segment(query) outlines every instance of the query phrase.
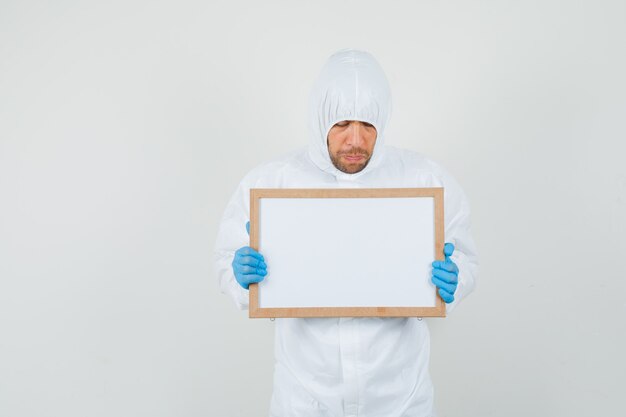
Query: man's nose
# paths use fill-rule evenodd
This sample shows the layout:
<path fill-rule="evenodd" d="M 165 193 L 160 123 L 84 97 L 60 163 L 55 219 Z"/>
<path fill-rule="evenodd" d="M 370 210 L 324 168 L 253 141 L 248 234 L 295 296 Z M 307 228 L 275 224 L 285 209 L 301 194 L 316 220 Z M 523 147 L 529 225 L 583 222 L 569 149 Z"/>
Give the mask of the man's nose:
<path fill-rule="evenodd" d="M 364 142 L 364 135 L 363 137 L 364 132 L 362 124 L 359 122 L 355 121 L 350 123 L 350 128 L 348 134 L 347 144 L 354 147 L 361 147 Z"/>

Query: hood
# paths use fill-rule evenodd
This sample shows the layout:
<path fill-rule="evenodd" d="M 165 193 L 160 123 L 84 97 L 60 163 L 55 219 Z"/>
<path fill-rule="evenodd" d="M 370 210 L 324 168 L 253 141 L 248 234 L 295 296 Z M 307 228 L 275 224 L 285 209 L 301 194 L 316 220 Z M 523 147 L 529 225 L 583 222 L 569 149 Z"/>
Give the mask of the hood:
<path fill-rule="evenodd" d="M 383 70 L 373 56 L 367 52 L 353 49 L 345 49 L 337 52 L 328 59 L 314 85 L 309 98 L 309 112 L 308 117 L 310 142 L 308 152 L 311 159 L 320 169 L 333 175 L 338 179 L 354 179 L 374 169 L 380 162 L 385 152 L 385 130 L 391 114 L 391 95 L 389 85 Z M 372 124 L 377 129 L 377 137 L 371 159 L 366 167 L 358 173 L 348 174 L 336 169 L 330 158 L 327 145 L 328 132 L 334 124 L 343 120 L 357 120 Z"/>

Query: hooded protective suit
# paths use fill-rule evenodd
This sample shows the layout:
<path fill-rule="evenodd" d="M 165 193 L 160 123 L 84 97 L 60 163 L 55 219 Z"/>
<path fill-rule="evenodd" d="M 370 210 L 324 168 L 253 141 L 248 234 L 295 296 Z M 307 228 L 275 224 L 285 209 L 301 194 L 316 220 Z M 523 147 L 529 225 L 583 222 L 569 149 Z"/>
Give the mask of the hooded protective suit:
<path fill-rule="evenodd" d="M 473 289 L 477 270 L 475 247 L 469 232 L 469 207 L 466 197 L 457 182 L 437 164 L 414 152 L 390 147 L 385 144 L 385 131 L 391 112 L 390 89 L 384 73 L 374 58 L 368 53 L 354 50 L 342 50 L 330 57 L 312 90 L 309 105 L 310 147 L 258 167 L 245 176 L 227 206 L 220 226 L 216 244 L 216 269 L 222 292 L 231 296 L 240 310 L 248 307 L 248 292 L 236 282 L 231 265 L 235 251 L 250 242 L 244 225 L 249 219 L 249 188 L 351 188 L 444 187 L 445 239 L 457 247 L 451 258 L 459 267 L 459 282 L 453 303 L 448 305 L 448 312 Z M 428 371 L 430 342 L 426 321 L 415 318 L 300 318 L 294 319 L 276 319 L 274 388 L 270 413 L 272 417 L 299 416 L 421 417 L 433 415 L 433 389 Z M 341 120 L 357 120 L 371 123 L 377 129 L 377 138 L 371 160 L 363 170 L 354 174 L 344 173 L 335 168 L 329 156 L 326 136 L 333 125 Z M 268 260 L 269 273 L 266 279 L 271 279 L 271 260 Z"/>

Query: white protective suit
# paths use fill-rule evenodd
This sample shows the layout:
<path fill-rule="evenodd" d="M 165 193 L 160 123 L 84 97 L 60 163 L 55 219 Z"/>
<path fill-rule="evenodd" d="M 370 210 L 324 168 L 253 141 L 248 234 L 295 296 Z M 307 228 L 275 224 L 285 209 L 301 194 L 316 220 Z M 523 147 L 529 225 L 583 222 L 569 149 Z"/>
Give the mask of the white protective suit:
<path fill-rule="evenodd" d="M 249 188 L 349 188 L 444 187 L 445 225 L 445 240 L 456 245 L 451 259 L 459 266 L 459 282 L 454 302 L 448 306 L 448 312 L 474 288 L 477 266 L 475 247 L 469 232 L 469 204 L 458 183 L 441 167 L 417 153 L 385 145 L 385 129 L 391 113 L 390 89 L 384 73 L 374 58 L 368 53 L 354 50 L 342 50 L 331 56 L 322 71 L 311 93 L 309 107 L 310 146 L 280 159 L 261 165 L 247 174 L 228 203 L 220 226 L 216 244 L 216 269 L 222 292 L 231 296 L 240 310 L 248 307 L 248 291 L 239 286 L 233 273 L 231 264 L 235 250 L 250 243 L 245 224 L 249 219 Z M 374 417 L 421 417 L 433 415 L 433 389 L 428 371 L 430 340 L 426 322 L 417 318 L 307 318 L 303 319 L 275 319 L 275 360 L 274 387 L 270 413 L 272 417 L 332 417 L 347 416 Z M 377 138 L 371 160 L 364 170 L 354 174 L 346 174 L 336 169 L 330 159 L 327 146 L 327 135 L 332 125 L 343 120 L 358 120 L 370 123 L 377 129 Z M 271 259 L 267 259 L 268 271 L 267 279 L 271 279 Z"/>

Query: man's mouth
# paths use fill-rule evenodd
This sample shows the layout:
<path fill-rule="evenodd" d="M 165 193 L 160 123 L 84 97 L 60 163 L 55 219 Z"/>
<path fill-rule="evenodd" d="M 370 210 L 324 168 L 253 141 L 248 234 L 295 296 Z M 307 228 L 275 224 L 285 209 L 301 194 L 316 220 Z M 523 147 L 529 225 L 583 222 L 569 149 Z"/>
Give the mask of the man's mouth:
<path fill-rule="evenodd" d="M 364 155 L 352 155 L 347 154 L 343 155 L 343 157 L 350 162 L 358 162 L 366 158 L 365 157 Z"/>

